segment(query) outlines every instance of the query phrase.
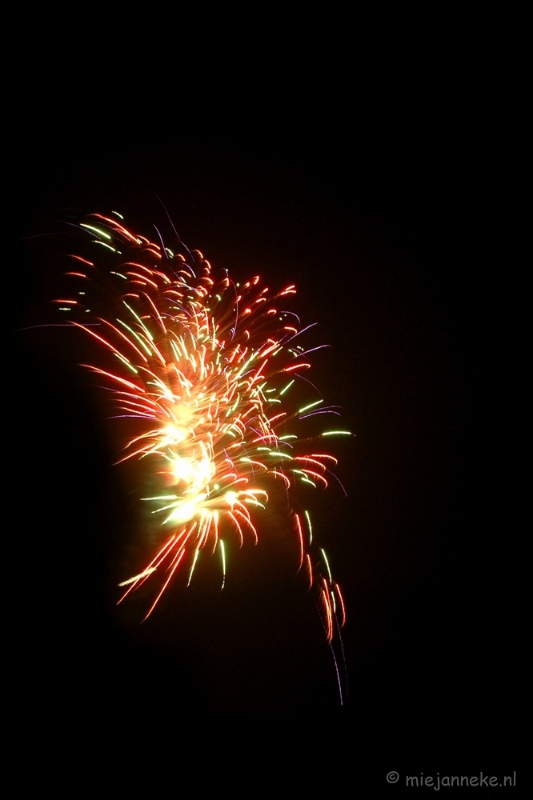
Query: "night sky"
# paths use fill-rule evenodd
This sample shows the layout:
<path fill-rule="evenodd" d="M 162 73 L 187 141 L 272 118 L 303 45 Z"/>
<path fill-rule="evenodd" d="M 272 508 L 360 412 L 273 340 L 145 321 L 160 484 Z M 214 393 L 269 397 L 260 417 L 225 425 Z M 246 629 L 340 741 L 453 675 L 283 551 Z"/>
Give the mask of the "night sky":
<path fill-rule="evenodd" d="M 134 754 L 160 740 L 178 752 L 185 746 L 255 761 L 271 774 L 284 760 L 308 775 L 328 768 L 382 789 L 388 771 L 443 774 L 454 767 L 497 774 L 520 768 L 518 721 L 524 700 L 519 676 L 524 632 L 519 569 L 528 516 L 520 457 L 525 448 L 523 388 L 524 294 L 493 251 L 480 200 L 488 186 L 472 120 L 451 102 L 425 115 L 387 106 L 305 102 L 281 110 L 268 101 L 217 106 L 145 98 L 133 111 L 134 93 L 105 106 L 37 91 L 48 121 L 21 159 L 19 238 L 15 247 L 18 277 L 12 321 L 14 362 L 9 377 L 21 444 L 13 455 L 15 470 L 17 575 L 26 666 L 33 663 L 28 718 L 36 742 L 43 740 L 52 717 L 69 740 L 88 728 L 99 731 L 93 757 L 113 752 L 114 742 L 126 736 Z M 153 237 L 155 224 L 171 239 L 165 208 L 184 242 L 240 280 L 259 273 L 273 290 L 294 282 L 299 290 L 292 307 L 306 324 L 318 323 L 307 340 L 332 346 L 315 354 L 312 374 L 328 402 L 342 406 L 342 425 L 355 435 L 332 445 L 339 458 L 337 473 L 348 495 L 335 483 L 309 497 L 316 535 L 325 546 L 346 599 L 348 618 L 343 634 L 348 680 L 347 704 L 340 708 L 333 661 L 316 610 L 281 524 L 269 523 L 260 544 L 232 552 L 225 591 L 220 593 L 218 565 L 204 558 L 189 589 L 171 587 L 151 619 L 139 627 L 148 598 L 140 592 L 117 610 L 118 582 L 133 573 L 139 529 L 131 470 L 113 466 L 117 451 L 103 396 L 79 363 L 91 358 L 90 344 L 68 329 L 31 327 L 57 321 L 50 301 L 61 291 L 66 219 L 115 209 L 131 229 Z"/>

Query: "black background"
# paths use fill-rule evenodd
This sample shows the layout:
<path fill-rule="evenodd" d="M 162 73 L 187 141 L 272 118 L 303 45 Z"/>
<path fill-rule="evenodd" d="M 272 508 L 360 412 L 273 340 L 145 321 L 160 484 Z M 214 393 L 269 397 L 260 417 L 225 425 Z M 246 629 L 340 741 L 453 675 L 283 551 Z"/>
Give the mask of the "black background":
<path fill-rule="evenodd" d="M 494 228 L 487 216 L 504 156 L 487 132 L 483 104 L 444 75 L 414 93 L 397 84 L 344 77 L 342 84 L 291 72 L 291 85 L 265 83 L 233 92 L 222 82 L 185 93 L 187 71 L 164 86 L 139 83 L 139 76 L 92 78 L 88 71 L 75 87 L 48 76 L 32 88 L 18 155 L 20 211 L 12 328 L 14 425 L 17 573 L 29 697 L 28 726 L 40 742 L 53 719 L 64 745 L 88 729 L 95 731 L 93 758 L 104 758 L 126 739 L 135 758 L 162 744 L 177 753 L 219 754 L 261 765 L 259 775 L 272 776 L 285 763 L 302 776 L 327 773 L 382 787 L 389 769 L 411 774 L 507 773 L 519 767 L 523 606 L 519 575 L 527 518 L 522 462 L 525 454 L 524 290 L 511 253 L 498 250 L 506 219 L 503 210 Z M 138 627 L 147 599 L 134 597 L 116 612 L 117 581 L 128 576 L 129 535 L 137 526 L 126 473 L 114 466 L 115 446 L 93 378 L 77 365 L 91 348 L 69 329 L 32 327 L 56 320 L 50 300 L 60 292 L 65 216 L 118 209 L 131 229 L 153 237 L 153 223 L 171 235 L 161 200 L 185 243 L 240 279 L 259 273 L 273 289 L 294 281 L 299 289 L 295 306 L 305 323 L 318 322 L 310 338 L 332 347 L 317 354 L 312 375 L 331 403 L 339 403 L 353 438 L 338 445 L 339 474 L 349 498 L 335 485 L 309 499 L 318 536 L 325 545 L 346 598 L 348 621 L 343 633 L 349 688 L 346 706 L 339 706 L 334 667 L 314 604 L 280 538 L 232 554 L 225 592 L 219 593 L 217 568 L 202 563 L 190 588 L 171 588 L 151 620 Z"/>

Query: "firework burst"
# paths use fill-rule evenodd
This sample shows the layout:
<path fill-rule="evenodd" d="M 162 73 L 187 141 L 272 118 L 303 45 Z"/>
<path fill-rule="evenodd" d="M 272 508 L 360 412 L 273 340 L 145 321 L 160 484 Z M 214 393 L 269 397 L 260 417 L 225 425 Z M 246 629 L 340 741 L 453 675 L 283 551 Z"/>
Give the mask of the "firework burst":
<path fill-rule="evenodd" d="M 296 289 L 290 285 L 274 296 L 257 276 L 240 287 L 226 273 L 216 279 L 209 264 L 197 250 L 192 253 L 179 241 L 179 253 L 128 230 L 117 213 L 109 216 L 94 214 L 79 225 L 91 241 L 89 259 L 75 254 L 68 274 L 73 282 L 72 294 L 56 301 L 62 313 L 112 356 L 115 368 L 87 365 L 112 391 L 120 416 L 132 419 L 137 433 L 126 441 L 120 460 L 139 459 L 146 460 L 160 490 L 144 499 L 161 525 L 161 538 L 153 559 L 140 572 L 124 581 L 121 600 L 150 579 L 157 588 L 145 618 L 149 616 L 178 570 L 184 570 L 190 583 L 200 551 L 219 552 L 224 587 L 226 569 L 225 538 L 232 536 L 242 545 L 246 539 L 258 542 L 261 514 L 273 494 L 284 494 L 288 502 L 289 528 L 299 544 L 299 568 L 306 570 L 310 585 L 317 589 L 327 640 L 331 642 L 336 628 L 344 623 L 345 613 L 341 591 L 331 574 L 325 552 L 313 543 L 310 516 L 294 498 L 300 485 L 326 487 L 337 460 L 323 448 L 329 436 L 347 431 L 322 430 L 312 439 L 298 437 L 300 420 L 339 412 L 333 407 L 327 407 L 305 375 L 311 364 L 300 338 L 304 331 L 296 314 L 284 308 Z M 300 383 L 313 391 L 314 399 L 293 412 L 288 401 L 293 385 Z"/>

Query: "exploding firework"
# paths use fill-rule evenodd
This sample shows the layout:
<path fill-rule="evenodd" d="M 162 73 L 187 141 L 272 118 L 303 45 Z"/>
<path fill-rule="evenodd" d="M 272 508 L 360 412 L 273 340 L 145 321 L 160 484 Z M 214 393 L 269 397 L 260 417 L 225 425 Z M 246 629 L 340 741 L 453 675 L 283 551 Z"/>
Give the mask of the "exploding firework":
<path fill-rule="evenodd" d="M 325 552 L 314 544 L 309 514 L 295 498 L 302 485 L 326 487 L 337 460 L 323 448 L 329 436 L 350 434 L 341 430 L 322 430 L 312 439 L 297 434 L 303 420 L 339 414 L 335 407 L 327 407 L 305 374 L 311 365 L 300 337 L 308 328 L 301 328 L 298 316 L 284 307 L 296 290 L 293 285 L 272 296 L 258 276 L 239 287 L 225 272 L 218 279 L 200 252 L 191 252 L 178 240 L 177 253 L 125 228 L 120 214 L 94 214 L 78 226 L 90 239 L 89 257 L 75 254 L 68 275 L 74 283 L 72 294 L 56 301 L 62 313 L 111 355 L 116 367 L 88 366 L 112 390 L 119 416 L 132 419 L 136 433 L 126 441 L 119 461 L 142 459 L 146 463 L 159 489 L 144 499 L 161 526 L 161 536 L 153 559 L 137 574 L 124 581 L 121 600 L 148 581 L 155 583 L 154 597 L 145 618 L 151 614 L 177 571 L 182 570 L 190 583 L 200 551 L 205 549 L 220 556 L 222 588 L 226 579 L 225 539 L 235 537 L 241 546 L 247 538 L 257 542 L 261 529 L 261 513 L 274 495 L 287 498 L 287 528 L 297 539 L 300 569 L 305 569 L 311 586 L 317 590 L 327 640 L 331 642 L 336 628 L 344 624 L 345 614 L 341 591 L 331 574 Z M 308 402 L 294 411 L 289 401 L 296 383 L 312 392 Z"/>

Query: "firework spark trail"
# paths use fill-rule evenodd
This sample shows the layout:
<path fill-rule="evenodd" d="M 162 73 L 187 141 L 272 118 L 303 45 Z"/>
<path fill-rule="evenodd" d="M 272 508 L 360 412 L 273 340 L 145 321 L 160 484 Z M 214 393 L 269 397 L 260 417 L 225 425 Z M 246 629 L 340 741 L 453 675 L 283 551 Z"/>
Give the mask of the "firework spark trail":
<path fill-rule="evenodd" d="M 153 611 L 179 567 L 188 562 L 189 584 L 201 549 L 220 550 L 223 587 L 226 580 L 226 555 L 222 536 L 233 532 L 241 546 L 247 537 L 258 542 L 257 519 L 277 486 L 288 496 L 292 509 L 296 485 L 326 486 L 336 459 L 313 442 L 344 431 L 322 431 L 314 440 L 300 439 L 293 429 L 301 419 L 339 413 L 336 406 L 323 406 L 321 398 L 292 413 L 285 397 L 296 381 L 313 386 L 303 375 L 310 367 L 307 350 L 298 342 L 303 330 L 297 314 L 277 308 L 296 292 L 292 284 L 273 296 L 257 276 L 239 287 L 226 275 L 215 281 L 209 262 L 197 251 L 191 253 L 179 242 L 188 259 L 167 249 L 158 231 L 159 245 L 126 229 L 119 214 L 108 216 L 94 214 L 79 226 L 91 239 L 94 261 L 75 255 L 76 268 L 66 274 L 76 283 L 72 297 L 55 301 L 63 313 L 117 361 L 116 371 L 86 364 L 113 391 L 120 417 L 136 419 L 139 432 L 126 442 L 121 460 L 148 459 L 161 488 L 156 496 L 145 498 L 163 528 L 163 542 L 150 563 L 138 574 L 119 584 L 126 589 L 119 602 L 161 570 L 166 572 L 145 620 Z M 345 619 L 344 601 L 338 584 L 333 580 L 324 550 L 314 547 L 309 513 L 292 511 L 290 517 L 299 550 L 299 568 L 305 567 L 310 583 L 317 591 L 328 642 Z M 104 292 L 104 315 L 88 305 L 99 284 Z M 95 262 L 107 261 L 113 266 L 104 271 Z M 112 296 L 118 313 L 109 315 Z M 79 321 L 82 315 L 92 322 Z"/>

